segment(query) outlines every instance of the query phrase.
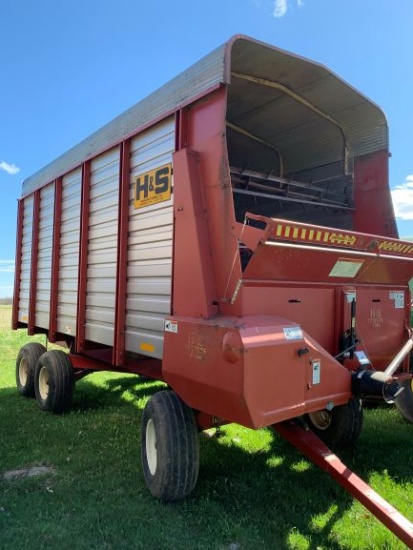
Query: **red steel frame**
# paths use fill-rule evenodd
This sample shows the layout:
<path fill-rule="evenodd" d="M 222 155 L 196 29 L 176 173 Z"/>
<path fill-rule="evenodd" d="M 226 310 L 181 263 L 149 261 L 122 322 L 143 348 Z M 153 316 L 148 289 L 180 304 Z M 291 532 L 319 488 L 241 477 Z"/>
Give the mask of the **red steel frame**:
<path fill-rule="evenodd" d="M 113 350 L 112 363 L 117 366 L 123 366 L 125 363 L 125 335 L 126 313 L 127 274 L 128 254 L 128 232 L 129 210 L 130 168 L 130 150 L 131 144 L 129 139 L 121 144 L 120 155 L 121 162 L 119 178 L 120 182 L 119 199 L 119 211 L 117 261 L 116 299 L 115 310 L 114 346 Z"/>
<path fill-rule="evenodd" d="M 82 170 L 82 187 L 80 233 L 79 267 L 78 286 L 78 298 L 77 313 L 76 336 L 75 345 L 76 353 L 80 353 L 84 352 L 85 340 L 86 302 L 87 286 L 88 238 L 89 226 L 90 196 L 90 161 L 86 161 L 83 165 Z"/>
<path fill-rule="evenodd" d="M 14 295 L 12 313 L 12 329 L 17 330 L 19 326 L 18 316 L 20 296 L 21 274 L 21 265 L 22 245 L 24 213 L 24 201 L 19 199 L 18 206 L 17 223 L 16 246 L 16 263 L 15 268 L 14 291 Z"/>
<path fill-rule="evenodd" d="M 385 150 L 377 153 L 363 156 L 355 159 L 354 174 L 354 200 L 357 207 L 353 215 L 354 225 L 354 230 L 361 232 L 382 235 L 392 238 L 398 238 L 398 232 L 395 221 L 388 181 L 388 164 L 389 152 Z M 374 216 L 369 215 L 370 212 L 374 212 Z"/>
<path fill-rule="evenodd" d="M 62 204 L 62 178 L 58 178 L 55 180 L 54 213 L 53 242 L 52 249 L 51 283 L 50 300 L 49 336 L 50 341 L 56 341 L 57 337 L 57 318 L 58 296 L 59 273 L 60 255 L 60 243 L 61 233 L 60 228 L 61 224 Z"/>
<path fill-rule="evenodd" d="M 38 245 L 39 239 L 38 240 L 40 212 L 40 190 L 34 191 L 33 208 L 32 239 L 31 258 L 30 290 L 29 295 L 28 333 L 30 335 L 35 334 L 36 300 L 37 284 L 38 249 Z"/>

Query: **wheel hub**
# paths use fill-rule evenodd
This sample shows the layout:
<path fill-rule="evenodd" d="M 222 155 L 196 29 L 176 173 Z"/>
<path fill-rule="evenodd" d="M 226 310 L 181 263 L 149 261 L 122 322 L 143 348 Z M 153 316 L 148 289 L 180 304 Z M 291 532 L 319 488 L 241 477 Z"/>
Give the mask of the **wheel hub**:
<path fill-rule="evenodd" d="M 19 368 L 19 378 L 20 382 L 23 387 L 26 385 L 28 376 L 28 367 L 27 362 L 25 358 L 20 359 Z"/>
<path fill-rule="evenodd" d="M 325 410 L 317 411 L 313 412 L 308 415 L 313 425 L 319 430 L 327 430 L 331 423 L 332 417 L 330 412 L 324 409 Z"/>
<path fill-rule="evenodd" d="M 146 429 L 146 454 L 148 466 L 151 475 L 155 475 L 157 467 L 157 441 L 155 427 L 154 423 L 152 419 L 150 419 L 147 424 Z"/>
<path fill-rule="evenodd" d="M 48 396 L 49 392 L 49 378 L 48 371 L 46 367 L 42 367 L 39 372 L 38 385 L 40 396 L 42 400 L 46 400 Z"/>

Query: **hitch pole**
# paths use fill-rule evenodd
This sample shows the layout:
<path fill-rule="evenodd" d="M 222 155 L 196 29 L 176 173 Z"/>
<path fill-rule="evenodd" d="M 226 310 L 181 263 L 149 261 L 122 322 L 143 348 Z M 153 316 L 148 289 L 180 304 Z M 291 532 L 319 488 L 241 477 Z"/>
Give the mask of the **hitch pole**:
<path fill-rule="evenodd" d="M 361 502 L 373 515 L 410 548 L 413 548 L 413 524 L 399 512 L 345 465 L 314 433 L 293 422 L 273 424 L 275 430 L 315 464 L 325 471 L 355 498 Z"/>

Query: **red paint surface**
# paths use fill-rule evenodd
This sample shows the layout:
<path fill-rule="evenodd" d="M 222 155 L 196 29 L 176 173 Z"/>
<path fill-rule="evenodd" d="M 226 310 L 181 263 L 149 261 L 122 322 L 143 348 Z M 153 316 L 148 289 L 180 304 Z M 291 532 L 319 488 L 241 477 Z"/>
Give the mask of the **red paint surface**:
<path fill-rule="evenodd" d="M 57 337 L 57 316 L 59 273 L 60 243 L 60 233 L 62 204 L 62 178 L 58 178 L 55 182 L 54 211 L 53 230 L 52 262 L 51 271 L 51 282 L 50 305 L 49 334 L 50 341 L 55 341 Z"/>
<path fill-rule="evenodd" d="M 116 292 L 114 343 L 112 363 L 117 366 L 122 366 L 125 361 L 125 334 L 126 312 L 127 273 L 128 251 L 128 238 L 129 204 L 130 170 L 130 141 L 128 140 L 121 145 L 121 161 L 119 179 L 119 212 L 117 256 L 117 269 Z"/>
<path fill-rule="evenodd" d="M 177 324 L 177 333 L 165 333 L 165 352 L 163 371 L 165 380 L 191 407 L 232 422 L 236 422 L 255 429 L 309 412 L 325 408 L 330 401 L 337 405 L 346 403 L 351 396 L 351 382 L 349 372 L 332 358 L 317 342 L 304 332 L 302 338 L 290 339 L 286 337 L 284 329 L 296 327 L 295 323 L 281 317 L 261 316 L 221 317 L 205 321 L 187 318 L 173 317 Z M 312 365 L 313 360 L 321 360 L 321 377 L 319 383 L 314 384 Z"/>
<path fill-rule="evenodd" d="M 82 197 L 81 201 L 80 230 L 80 252 L 79 265 L 78 288 L 77 320 L 76 327 L 76 335 L 75 346 L 77 354 L 84 351 L 85 343 L 86 298 L 87 286 L 87 272 L 88 250 L 89 211 L 90 209 L 90 161 L 83 163 L 82 172 Z"/>
<path fill-rule="evenodd" d="M 394 214 L 388 181 L 388 151 L 384 150 L 373 154 L 360 157 L 355 159 L 354 166 L 354 200 L 356 207 L 353 219 L 354 226 L 354 230 L 362 232 L 394 238 L 398 237 L 397 227 L 395 221 Z"/>
<path fill-rule="evenodd" d="M 39 232 L 40 208 L 40 190 L 34 191 L 33 210 L 32 239 L 31 258 L 31 268 L 30 281 L 29 302 L 28 329 L 28 334 L 31 335 L 35 334 L 35 321 L 36 305 L 37 283 L 38 250 Z"/>
<path fill-rule="evenodd" d="M 236 237 L 231 230 L 235 222 L 235 218 L 225 136 L 226 128 L 225 116 L 226 112 L 226 89 L 222 88 L 196 103 L 187 110 L 187 135 L 188 147 L 199 155 L 200 180 L 202 187 L 202 194 L 209 234 L 210 250 L 203 250 L 204 254 L 211 254 L 211 260 L 215 281 L 215 285 L 220 312 L 226 314 L 232 314 L 231 308 L 227 311 L 226 305 L 228 300 L 233 294 L 241 274 L 238 253 L 238 245 Z M 181 241 L 176 241 L 175 248 L 184 248 L 185 244 Z M 189 193 L 184 188 L 180 193 Z"/>
<path fill-rule="evenodd" d="M 173 311 L 175 315 L 184 315 L 199 318 L 209 318 L 217 313 L 217 307 L 212 304 L 217 298 L 213 277 L 211 246 L 209 237 L 207 213 L 203 199 L 202 191 L 199 154 L 184 149 L 174 154 L 174 210 L 175 216 L 174 239 L 174 272 L 173 295 Z"/>
<path fill-rule="evenodd" d="M 11 325 L 13 330 L 17 330 L 19 327 L 18 315 L 20 296 L 20 287 L 22 247 L 23 229 L 24 206 L 24 202 L 21 198 L 18 203 L 17 221 L 16 238 L 16 258 L 15 267 L 14 286 L 14 290 L 12 312 L 12 321 Z"/>

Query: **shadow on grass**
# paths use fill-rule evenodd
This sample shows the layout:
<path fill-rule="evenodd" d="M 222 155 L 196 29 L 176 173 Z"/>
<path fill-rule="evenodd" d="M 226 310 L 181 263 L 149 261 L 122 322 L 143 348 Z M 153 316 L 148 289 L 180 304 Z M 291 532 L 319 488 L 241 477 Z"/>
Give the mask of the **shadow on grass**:
<path fill-rule="evenodd" d="M 215 484 L 214 498 L 222 502 L 223 507 L 230 503 L 236 517 L 247 506 L 249 520 L 258 524 L 262 515 L 284 541 L 280 548 L 304 548 L 308 550 L 354 548 L 341 540 L 339 534 L 332 534 L 333 528 L 351 508 L 354 502 L 353 498 L 325 473 L 312 464 L 303 460 L 302 455 L 274 432 L 270 449 L 252 454 L 237 444 L 222 444 L 219 439 L 212 438 L 204 447 L 212 447 L 213 451 L 206 449 L 211 458 L 204 459 L 200 487 L 209 491 Z M 396 481 L 400 486 L 411 483 L 413 467 L 409 454 L 412 427 L 396 415 L 390 413 L 388 425 L 376 430 L 376 422 L 366 421 L 366 431 L 352 451 L 335 450 L 335 452 L 350 469 L 368 483 L 372 475 L 383 473 Z M 385 548 L 405 548 L 389 534 L 385 542 Z M 370 540 L 366 533 L 361 533 L 370 545 L 356 547 L 373 548 L 384 547 Z M 361 515 L 369 532 L 372 528 L 368 520 L 370 514 L 366 509 Z M 294 537 L 301 541 L 294 545 Z"/>
<path fill-rule="evenodd" d="M 251 451 L 248 446 L 248 431 L 240 428 L 240 437 L 235 436 L 234 427 L 224 427 L 220 438 L 201 438 L 201 470 L 198 484 L 192 496 L 183 502 L 171 505 L 163 505 L 153 500 L 143 486 L 142 474 L 136 465 L 139 486 L 128 494 L 129 486 L 122 489 L 129 498 L 125 503 L 111 499 L 110 477 L 99 478 L 98 486 L 102 491 L 102 515 L 107 513 L 107 500 L 114 509 L 122 510 L 122 506 L 147 510 L 148 517 L 165 517 L 164 525 L 157 527 L 169 536 L 177 516 L 184 521 L 182 540 L 173 535 L 173 545 L 155 545 L 150 548 L 190 548 L 228 549 L 231 543 L 238 543 L 240 549 L 282 549 L 293 548 L 342 550 L 349 547 L 332 534 L 334 527 L 350 509 L 354 500 L 324 473 L 302 459 L 301 455 L 277 435 L 267 431 L 257 432 L 255 437 L 263 439 L 262 451 L 256 441 Z M 0 391 L 0 426 L 7 422 L 10 427 L 4 442 L 12 441 L 14 425 L 26 423 L 29 437 L 37 423 L 41 422 L 48 435 L 44 444 L 49 446 L 54 436 L 59 437 L 59 430 L 71 429 L 76 436 L 90 420 L 95 424 L 96 439 L 76 441 L 75 452 L 82 444 L 92 456 L 96 452 L 99 436 L 104 440 L 106 433 L 101 424 L 96 424 L 96 411 L 102 422 L 120 421 L 118 442 L 126 439 L 132 422 L 124 425 L 129 417 L 138 421 L 146 399 L 164 387 L 162 383 L 128 375 L 117 375 L 109 378 L 85 378 L 77 384 L 72 407 L 73 414 L 57 417 L 38 412 L 33 414 L 36 404 L 33 400 L 22 399 L 14 388 L 6 388 Z M 343 461 L 366 481 L 374 473 L 386 470 L 391 477 L 402 483 L 411 481 L 411 469 L 405 467 L 412 427 L 390 412 L 388 422 L 378 421 L 376 412 L 372 411 L 360 440 L 352 452 L 337 452 Z M 125 450 L 125 456 L 107 455 L 107 461 L 128 461 L 130 456 Z M 33 447 L 40 446 L 33 435 Z M 126 411 L 127 417 L 116 412 Z M 37 453 L 46 452 L 40 448 Z"/>
<path fill-rule="evenodd" d="M 241 522 L 246 521 L 256 525 L 261 532 L 263 548 L 270 548 L 270 534 L 274 540 L 273 548 L 303 548 L 316 550 L 321 547 L 337 550 L 345 548 L 330 537 L 332 527 L 346 512 L 352 504 L 352 499 L 324 474 L 311 464 L 304 465 L 301 455 L 274 433 L 270 449 L 261 452 L 249 453 L 238 445 L 220 443 L 220 439 L 213 438 L 202 446 L 204 453 L 197 497 L 202 502 L 205 494 L 211 494 L 215 501 L 222 505 L 222 513 Z"/>
<path fill-rule="evenodd" d="M 118 406 L 120 398 L 125 403 L 131 403 L 131 399 L 135 401 L 147 398 L 166 386 L 161 382 L 136 375 L 121 375 L 106 379 L 101 383 L 94 383 L 94 376 L 98 377 L 100 373 L 97 374 L 92 374 L 76 383 L 72 406 L 72 410 L 82 411 L 102 409 L 112 406 Z"/>

